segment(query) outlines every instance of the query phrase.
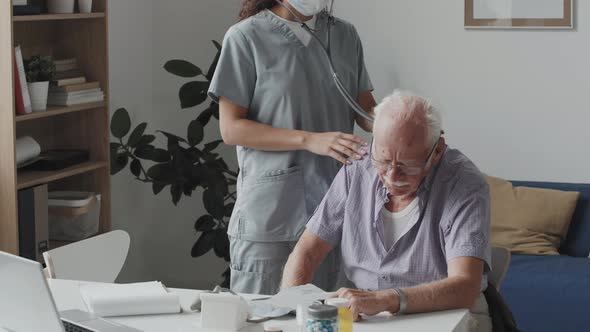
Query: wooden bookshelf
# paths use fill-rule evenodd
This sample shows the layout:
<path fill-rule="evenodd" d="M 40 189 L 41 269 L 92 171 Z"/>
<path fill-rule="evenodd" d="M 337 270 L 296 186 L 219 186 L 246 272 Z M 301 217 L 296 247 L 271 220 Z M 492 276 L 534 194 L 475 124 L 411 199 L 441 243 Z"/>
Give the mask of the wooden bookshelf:
<path fill-rule="evenodd" d="M 18 234 L 17 191 L 23 189 L 48 183 L 49 190 L 75 190 L 101 193 L 100 232 L 111 230 L 111 198 L 109 160 L 109 104 L 107 91 L 109 87 L 108 66 L 108 19 L 107 0 L 93 0 L 93 13 L 51 14 L 20 16 L 12 16 L 11 1 L 0 1 L 0 155 L 0 240 L 0 250 L 16 254 L 19 250 Z M 49 55 L 55 58 L 76 58 L 79 67 L 84 73 L 88 81 L 98 81 L 105 94 L 105 101 L 64 107 L 48 107 L 47 111 L 15 116 L 13 76 L 13 52 L 16 45 L 20 45 L 25 58 L 35 55 Z M 16 169 L 15 139 L 22 136 L 30 136 L 40 143 L 42 151 L 53 149 L 82 149 L 89 151 L 90 161 L 57 171 L 40 171 L 20 170 Z M 50 241 L 50 249 L 52 244 L 58 246 L 64 243 Z M 43 8 L 46 0 L 41 0 Z"/>
<path fill-rule="evenodd" d="M 104 13 L 89 13 L 87 14 L 76 13 L 72 14 L 53 14 L 35 15 L 15 16 L 12 18 L 13 22 L 24 22 L 39 21 L 62 20 L 70 20 L 93 19 L 98 19 L 106 17 Z"/>
<path fill-rule="evenodd" d="M 86 162 L 60 170 L 54 171 L 24 171 L 18 173 L 18 180 L 17 189 L 21 189 L 52 182 L 58 180 L 99 169 L 106 168 L 109 164 L 105 161 L 103 162 Z"/>
<path fill-rule="evenodd" d="M 24 115 L 19 115 L 15 116 L 15 121 L 19 122 L 37 119 L 49 117 L 76 112 L 84 111 L 88 111 L 98 109 L 102 109 L 106 106 L 104 100 L 103 102 L 99 102 L 82 104 L 64 107 L 54 107 L 48 106 L 47 111 L 41 112 L 36 112 Z"/>

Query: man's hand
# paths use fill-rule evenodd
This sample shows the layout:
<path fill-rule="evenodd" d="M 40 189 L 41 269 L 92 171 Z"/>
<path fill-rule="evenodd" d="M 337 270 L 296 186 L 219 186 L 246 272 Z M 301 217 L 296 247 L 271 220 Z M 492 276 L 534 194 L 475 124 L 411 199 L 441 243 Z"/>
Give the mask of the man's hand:
<path fill-rule="evenodd" d="M 356 289 L 340 288 L 337 292 L 337 297 L 349 299 L 350 303 L 349 308 L 351 311 L 355 321 L 360 321 L 360 314 L 365 314 L 371 316 L 384 311 L 388 311 L 394 313 L 399 310 L 399 300 L 396 293 L 392 290 L 364 291 Z"/>

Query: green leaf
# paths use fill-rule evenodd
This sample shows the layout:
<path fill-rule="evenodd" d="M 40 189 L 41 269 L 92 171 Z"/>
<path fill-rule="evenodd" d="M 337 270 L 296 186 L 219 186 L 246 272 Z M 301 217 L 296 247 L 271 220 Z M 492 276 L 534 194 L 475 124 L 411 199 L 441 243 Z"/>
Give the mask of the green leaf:
<path fill-rule="evenodd" d="M 173 184 L 170 189 L 171 194 L 173 203 L 175 205 L 177 205 L 182 195 L 182 186 L 174 184 Z"/>
<path fill-rule="evenodd" d="M 111 174 L 116 174 L 126 167 L 128 162 L 128 157 L 127 153 L 123 152 L 119 152 L 115 157 L 111 157 Z"/>
<path fill-rule="evenodd" d="M 204 150 L 202 151 L 206 152 L 210 152 L 217 148 L 219 145 L 219 144 L 223 143 L 223 140 L 217 140 L 215 141 L 210 142 L 206 144 L 205 145 Z"/>
<path fill-rule="evenodd" d="M 219 119 L 219 104 L 215 103 L 211 103 L 213 104 L 209 107 L 211 107 L 211 111 L 214 118 L 215 117 L 218 121 Z"/>
<path fill-rule="evenodd" d="M 155 180 L 162 181 L 166 180 L 171 178 L 173 176 L 171 174 L 172 170 L 171 166 L 167 163 L 163 163 L 161 164 L 157 164 L 150 167 L 147 172 L 148 177 Z"/>
<path fill-rule="evenodd" d="M 224 195 L 220 191 L 211 189 L 206 189 L 203 194 L 203 201 L 205 208 L 209 214 L 211 214 L 214 218 L 218 219 L 222 219 L 224 215 L 225 211 L 224 202 Z"/>
<path fill-rule="evenodd" d="M 212 216 L 208 215 L 203 215 L 205 216 L 201 216 L 195 223 L 195 227 L 194 225 L 196 231 L 199 232 L 211 231 L 216 226 L 216 222 L 214 220 Z"/>
<path fill-rule="evenodd" d="M 113 175 L 114 175 L 120 172 L 125 166 L 118 163 L 117 159 L 118 157 L 118 155 L 113 154 L 110 158 L 110 174 Z"/>
<path fill-rule="evenodd" d="M 139 141 L 137 145 L 137 146 L 146 145 L 147 145 L 153 142 L 156 138 L 154 135 L 143 135 Z"/>
<path fill-rule="evenodd" d="M 164 69 L 170 73 L 182 77 L 186 77 L 188 78 L 197 76 L 202 74 L 201 69 L 193 64 L 185 60 L 170 60 L 164 65 Z"/>
<path fill-rule="evenodd" d="M 112 142 L 111 142 L 109 146 L 110 150 L 110 156 L 113 157 L 117 155 L 119 151 L 120 148 L 122 148 L 122 146 L 120 143 Z"/>
<path fill-rule="evenodd" d="M 191 251 L 191 257 L 199 257 L 205 254 L 210 250 L 213 249 L 214 244 L 216 237 L 215 231 L 207 231 L 203 232 L 193 247 Z"/>
<path fill-rule="evenodd" d="M 227 233 L 225 229 L 216 229 L 215 232 L 215 236 L 214 251 L 217 256 L 222 258 L 229 257 L 230 248 L 230 244 L 229 239 Z"/>
<path fill-rule="evenodd" d="M 222 47 L 217 41 L 213 40 L 212 41 L 213 43 L 217 49 L 217 52 L 214 59 L 207 72 L 206 77 L 209 81 L 211 81 L 219 61 L 221 53 L 221 49 Z"/>
<path fill-rule="evenodd" d="M 122 138 L 128 134 L 131 126 L 130 116 L 125 108 L 120 108 L 116 110 L 111 120 L 111 132 L 115 138 Z"/>
<path fill-rule="evenodd" d="M 194 81 L 186 83 L 182 86 L 179 92 L 179 96 L 181 103 L 181 108 L 185 109 L 199 105 L 205 101 L 208 97 L 207 91 L 209 87 L 209 82 L 199 81 Z"/>
<path fill-rule="evenodd" d="M 151 159 L 155 162 L 160 162 L 158 163 L 166 162 L 170 161 L 170 153 L 166 150 L 158 148 L 157 148 L 152 151 L 151 155 Z"/>
<path fill-rule="evenodd" d="M 135 148 L 138 144 L 143 136 L 144 131 L 147 127 L 147 123 L 144 122 L 135 127 L 129 138 L 127 143 L 130 147 Z"/>
<path fill-rule="evenodd" d="M 147 160 L 152 160 L 153 154 L 155 147 L 152 145 L 140 145 L 135 149 L 134 153 L 136 157 Z"/>
<path fill-rule="evenodd" d="M 203 140 L 204 136 L 204 129 L 202 124 L 197 120 L 192 120 L 194 121 L 191 121 L 188 127 L 187 134 L 188 141 L 190 146 L 192 147 L 197 145 Z"/>
<path fill-rule="evenodd" d="M 225 204 L 224 210 L 225 208 L 225 216 L 227 217 L 231 217 L 235 204 L 236 203 L 230 203 L 226 205 Z"/>
<path fill-rule="evenodd" d="M 183 191 L 184 195 L 190 197 L 192 196 L 192 192 L 196 189 L 196 185 L 193 184 L 189 182 L 186 182 L 183 187 Z"/>
<path fill-rule="evenodd" d="M 141 164 L 139 160 L 140 159 L 133 159 L 133 160 L 130 165 L 130 169 L 132 174 L 137 177 L 139 177 L 141 173 Z"/>
<path fill-rule="evenodd" d="M 216 40 L 212 40 L 212 42 L 215 46 L 217 48 L 218 52 L 221 51 L 222 47 L 222 45 L 218 42 Z"/>
<path fill-rule="evenodd" d="M 208 109 L 203 110 L 199 116 L 197 117 L 197 121 L 198 121 L 203 125 L 201 126 L 206 126 L 209 122 L 211 118 L 213 115 L 211 108 L 206 108 Z"/>
<path fill-rule="evenodd" d="M 230 288 L 231 270 L 229 267 L 222 273 L 222 276 L 224 280 L 221 284 L 220 286 L 224 288 Z M 228 258 L 224 260 L 228 262 L 231 260 Z"/>
<path fill-rule="evenodd" d="M 158 195 L 165 187 L 167 184 L 163 182 L 157 181 L 153 181 L 152 186 L 152 188 L 154 195 Z"/>

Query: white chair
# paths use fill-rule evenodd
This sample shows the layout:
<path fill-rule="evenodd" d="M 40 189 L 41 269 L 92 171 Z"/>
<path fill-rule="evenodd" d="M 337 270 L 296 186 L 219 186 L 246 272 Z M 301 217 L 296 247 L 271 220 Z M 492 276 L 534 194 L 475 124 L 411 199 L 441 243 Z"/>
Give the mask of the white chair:
<path fill-rule="evenodd" d="M 507 248 L 499 247 L 492 247 L 492 263 L 491 270 L 488 274 L 488 281 L 498 290 L 499 290 L 501 282 L 507 272 L 511 257 L 511 253 Z"/>
<path fill-rule="evenodd" d="M 100 282 L 111 283 L 115 281 L 122 268 L 127 256 L 130 244 L 130 238 L 127 232 L 120 230 L 116 230 L 47 251 L 43 255 L 47 267 L 45 275 L 49 278 L 75 280 Z"/>

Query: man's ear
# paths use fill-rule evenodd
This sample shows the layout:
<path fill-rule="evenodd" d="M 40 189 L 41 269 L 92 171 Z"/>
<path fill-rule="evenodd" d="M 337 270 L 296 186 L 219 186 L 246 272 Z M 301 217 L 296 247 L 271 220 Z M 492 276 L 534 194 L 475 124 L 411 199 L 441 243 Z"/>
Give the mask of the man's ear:
<path fill-rule="evenodd" d="M 442 154 L 445 148 L 446 144 L 445 138 L 441 136 L 435 149 L 434 156 L 434 162 L 435 166 L 440 160 L 442 156 Z"/>

